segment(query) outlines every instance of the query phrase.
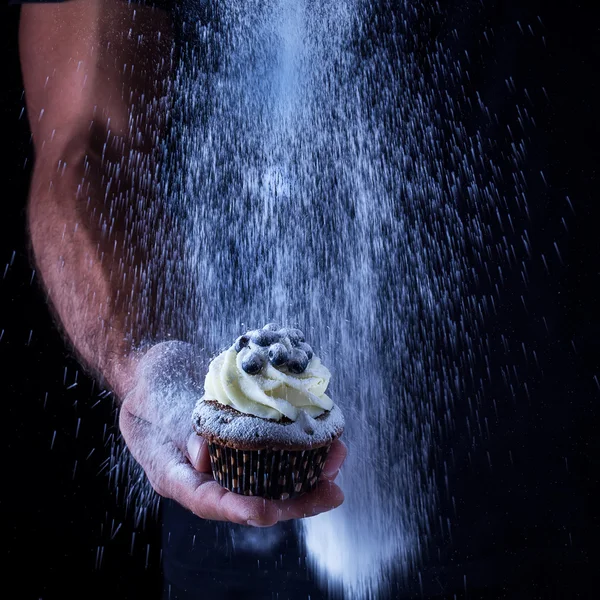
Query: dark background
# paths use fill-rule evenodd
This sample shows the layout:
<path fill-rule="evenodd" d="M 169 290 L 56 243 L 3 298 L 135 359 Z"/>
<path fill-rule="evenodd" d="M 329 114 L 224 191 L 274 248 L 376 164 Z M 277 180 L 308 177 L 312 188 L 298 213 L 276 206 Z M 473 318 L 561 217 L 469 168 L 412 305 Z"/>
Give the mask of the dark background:
<path fill-rule="evenodd" d="M 529 283 L 524 287 L 517 268 L 508 273 L 505 293 L 490 327 L 492 369 L 499 371 L 508 360 L 499 342 L 503 334 L 512 346 L 510 361 L 517 369 L 521 380 L 510 399 L 503 387 L 495 393 L 501 409 L 481 406 L 492 432 L 473 445 L 459 435 L 455 441 L 458 459 L 451 477 L 451 492 L 458 499 L 456 508 L 443 507 L 452 524 L 452 540 L 429 553 L 423 572 L 425 597 L 516 598 L 597 598 L 592 583 L 596 566 L 592 560 L 598 527 L 600 327 L 599 310 L 600 264 L 598 189 L 600 181 L 600 31 L 592 9 L 576 2 L 554 8 L 548 2 L 488 2 L 474 18 L 476 1 L 446 3 L 448 19 L 439 25 L 442 37 L 455 27 L 472 56 L 471 83 L 500 119 L 493 135 L 504 136 L 514 101 L 503 81 L 512 76 L 521 102 L 528 93 L 536 127 L 528 128 L 529 149 L 525 167 L 528 183 L 529 217 L 516 226 L 527 229 L 533 251 L 528 263 Z M 4 186 L 0 251 L 0 359 L 4 410 L 6 470 L 2 496 L 4 566 L 19 590 L 15 598 L 60 598 L 69 597 L 158 598 L 161 589 L 159 527 L 151 515 L 140 514 L 111 488 L 109 477 L 115 477 L 117 433 L 113 403 L 82 371 L 54 327 L 28 253 L 25 212 L 32 157 L 23 99 L 17 51 L 18 6 L 5 11 L 2 100 L 4 143 Z M 483 29 L 495 31 L 494 50 L 476 52 Z M 465 573 L 469 582 L 465 593 L 462 581 Z"/>

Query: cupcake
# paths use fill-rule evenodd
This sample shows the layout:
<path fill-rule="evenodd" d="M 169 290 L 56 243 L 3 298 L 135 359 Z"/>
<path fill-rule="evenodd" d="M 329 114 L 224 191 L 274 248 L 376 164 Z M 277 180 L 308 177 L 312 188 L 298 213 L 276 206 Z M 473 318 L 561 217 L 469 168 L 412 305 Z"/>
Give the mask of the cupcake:
<path fill-rule="evenodd" d="M 305 341 L 304 335 L 299 329 L 281 328 L 271 323 L 261 329 L 250 331 L 238 338 L 232 346 L 213 359 L 205 379 L 204 394 L 193 411 L 193 424 L 195 431 L 207 440 L 214 477 L 222 486 L 235 493 L 272 499 L 284 499 L 299 496 L 315 487 L 332 443 L 343 431 L 344 421 L 341 411 L 326 394 L 331 374 Z"/>

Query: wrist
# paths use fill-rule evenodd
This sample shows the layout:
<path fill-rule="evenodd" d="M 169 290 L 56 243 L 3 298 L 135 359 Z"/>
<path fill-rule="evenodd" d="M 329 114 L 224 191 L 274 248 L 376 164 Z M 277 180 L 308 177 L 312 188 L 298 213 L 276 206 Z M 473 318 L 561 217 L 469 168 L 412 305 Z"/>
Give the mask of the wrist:
<path fill-rule="evenodd" d="M 120 406 L 126 397 L 135 388 L 138 378 L 138 374 L 139 365 L 145 354 L 149 349 L 149 346 L 142 347 L 131 347 L 118 354 L 114 354 L 106 359 L 105 363 L 100 371 L 100 377 L 104 385 L 112 391 L 115 399 Z"/>
<path fill-rule="evenodd" d="M 176 340 L 159 341 L 155 340 L 147 340 L 130 349 L 124 356 L 112 359 L 109 364 L 104 377 L 106 382 L 115 395 L 117 401 L 120 405 L 127 395 L 143 380 L 155 379 L 162 372 L 165 376 L 171 372 L 190 375 L 193 373 L 195 360 L 198 356 L 191 344 Z"/>

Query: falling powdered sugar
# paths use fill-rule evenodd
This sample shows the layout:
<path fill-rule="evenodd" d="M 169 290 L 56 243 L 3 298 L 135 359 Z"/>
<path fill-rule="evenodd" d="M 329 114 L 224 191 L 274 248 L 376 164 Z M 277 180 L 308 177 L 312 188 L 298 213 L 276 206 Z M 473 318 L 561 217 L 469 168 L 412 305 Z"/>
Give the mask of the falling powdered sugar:
<path fill-rule="evenodd" d="M 273 421 L 241 413 L 236 410 L 216 402 L 202 399 L 197 404 L 192 415 L 194 430 L 211 442 L 233 448 L 250 450 L 263 448 L 292 450 L 296 449 L 301 450 L 328 445 L 342 433 L 344 426 L 344 418 L 339 408 L 335 404 L 331 410 L 316 418 L 310 417 L 304 410 L 300 410 L 297 421 Z"/>

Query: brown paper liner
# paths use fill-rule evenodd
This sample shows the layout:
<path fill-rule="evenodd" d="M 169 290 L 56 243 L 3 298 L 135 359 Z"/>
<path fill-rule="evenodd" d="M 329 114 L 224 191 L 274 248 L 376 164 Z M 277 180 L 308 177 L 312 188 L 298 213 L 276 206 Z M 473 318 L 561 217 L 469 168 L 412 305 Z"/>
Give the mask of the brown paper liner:
<path fill-rule="evenodd" d="M 303 451 L 289 450 L 240 450 L 209 443 L 208 445 L 212 469 L 215 480 L 221 485 L 232 492 L 248 496 L 257 496 L 269 499 L 285 499 L 299 496 L 309 491 L 315 487 L 322 470 L 331 445 Z"/>

